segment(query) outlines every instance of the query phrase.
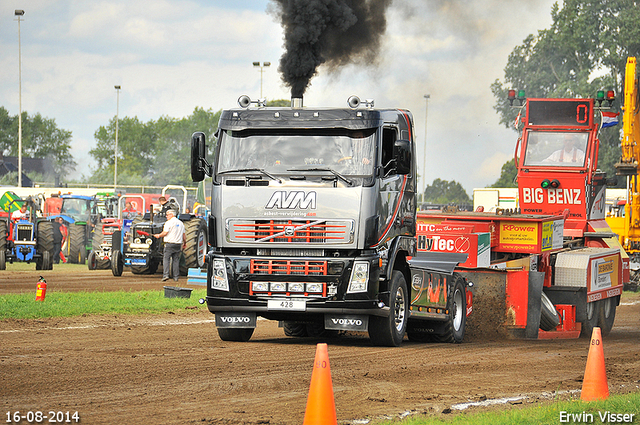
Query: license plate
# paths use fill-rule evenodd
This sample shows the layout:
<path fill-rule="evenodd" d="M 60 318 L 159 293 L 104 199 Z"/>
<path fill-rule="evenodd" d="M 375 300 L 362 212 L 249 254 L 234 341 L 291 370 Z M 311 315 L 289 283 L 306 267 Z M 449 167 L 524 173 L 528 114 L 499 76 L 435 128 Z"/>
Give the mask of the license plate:
<path fill-rule="evenodd" d="M 296 311 L 306 311 L 306 301 L 304 300 L 277 299 L 274 300 L 268 300 L 267 305 L 268 310 L 273 310 Z"/>

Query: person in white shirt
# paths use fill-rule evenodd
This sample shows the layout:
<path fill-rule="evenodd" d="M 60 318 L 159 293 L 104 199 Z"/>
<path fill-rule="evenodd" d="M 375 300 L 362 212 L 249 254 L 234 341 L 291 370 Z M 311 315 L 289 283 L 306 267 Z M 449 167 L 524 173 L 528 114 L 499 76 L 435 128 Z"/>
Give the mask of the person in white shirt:
<path fill-rule="evenodd" d="M 29 220 L 30 216 L 30 212 L 27 210 L 27 206 L 26 202 L 24 203 L 23 203 L 19 210 L 14 211 L 11 216 L 12 221 L 25 220 Z"/>
<path fill-rule="evenodd" d="M 572 134 L 565 134 L 564 137 L 563 148 L 554 152 L 542 162 L 547 163 L 566 163 L 574 165 L 584 165 L 585 152 L 577 148 L 578 142 L 577 137 Z"/>
<path fill-rule="evenodd" d="M 161 233 L 154 235 L 155 239 L 164 238 L 163 265 L 163 276 L 162 281 L 167 281 L 172 276 L 175 282 L 179 280 L 179 270 L 180 256 L 182 248 L 186 246 L 186 237 L 184 224 L 176 217 L 176 213 L 172 208 L 166 211 L 167 220 L 164 225 Z"/>

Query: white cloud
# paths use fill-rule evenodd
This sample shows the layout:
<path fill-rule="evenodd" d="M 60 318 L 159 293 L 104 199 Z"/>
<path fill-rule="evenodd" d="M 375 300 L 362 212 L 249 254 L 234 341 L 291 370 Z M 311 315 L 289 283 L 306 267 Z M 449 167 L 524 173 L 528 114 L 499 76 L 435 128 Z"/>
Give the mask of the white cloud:
<path fill-rule="evenodd" d="M 150 2 L 135 0 L 103 0 L 98 2 L 35 0 L 29 3 L 22 26 L 23 86 L 23 110 L 55 119 L 58 125 L 73 132 L 73 154 L 80 165 L 78 171 L 86 174 L 91 160 L 88 153 L 95 143 L 93 133 L 116 115 L 116 84 L 120 84 L 120 116 L 136 116 L 144 122 L 165 115 L 179 118 L 190 114 L 196 106 L 216 110 L 235 106 L 238 96 L 245 93 L 256 99 L 260 93 L 260 71 L 252 67 L 252 61 L 269 61 L 273 64 L 263 74 L 263 95 L 271 99 L 289 98 L 289 90 L 283 86 L 277 68 L 283 45 L 282 29 L 272 16 L 265 12 L 268 0 L 248 2 L 162 0 Z M 388 24 L 378 68 L 347 67 L 338 74 L 330 76 L 322 66 L 305 95 L 305 105 L 345 106 L 347 97 L 355 93 L 362 98 L 374 98 L 378 107 L 405 108 L 413 111 L 420 167 L 425 139 L 425 95 L 429 93 L 426 182 L 439 178 L 459 181 L 468 191 L 494 182 L 500 172 L 501 162 L 512 154 L 517 134 L 499 125 L 489 84 L 502 76 L 509 52 L 527 36 L 549 26 L 552 0 L 511 3 L 503 1 L 464 2 L 460 0 L 405 0 L 393 3 L 388 14 Z M 0 55 L 0 104 L 16 115 L 18 110 L 17 23 L 10 21 L 19 2 L 12 0 L 1 5 L 0 43 L 5 47 Z"/>

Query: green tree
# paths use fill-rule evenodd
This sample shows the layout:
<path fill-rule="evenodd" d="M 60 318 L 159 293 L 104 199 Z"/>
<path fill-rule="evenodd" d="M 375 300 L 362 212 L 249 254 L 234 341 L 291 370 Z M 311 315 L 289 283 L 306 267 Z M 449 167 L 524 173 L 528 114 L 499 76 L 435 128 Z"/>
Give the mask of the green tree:
<path fill-rule="evenodd" d="M 164 186 L 168 184 L 185 185 L 192 185 L 190 174 L 190 153 L 191 135 L 197 131 L 203 131 L 212 141 L 216 130 L 220 112 L 216 113 L 196 107 L 192 115 L 179 119 L 163 116 L 156 121 L 142 122 L 136 117 L 125 117 L 119 120 L 118 129 L 118 184 L 140 184 Z M 95 133 L 96 147 L 90 150 L 90 154 L 98 163 L 90 178 L 92 183 L 113 183 L 115 139 L 115 116 L 107 126 L 101 126 Z M 209 146 L 211 152 L 214 145 L 211 141 Z"/>
<path fill-rule="evenodd" d="M 513 159 L 509 159 L 502 167 L 500 176 L 497 181 L 493 184 L 488 187 L 495 188 L 513 188 L 518 186 L 515 180 L 517 176 L 517 169 Z"/>
<path fill-rule="evenodd" d="M 471 200 L 461 184 L 455 181 L 448 181 L 440 179 L 435 179 L 432 184 L 426 186 L 424 194 L 424 201 L 433 204 L 458 204 L 456 205 L 470 204 Z"/>
<path fill-rule="evenodd" d="M 510 107 L 506 97 L 509 88 L 523 89 L 529 98 L 554 98 L 593 97 L 598 90 L 616 90 L 621 86 L 627 56 L 640 56 L 640 50 L 640 8 L 635 0 L 564 0 L 561 9 L 556 2 L 551 11 L 553 22 L 550 28 L 526 37 L 521 45 L 515 47 L 509 56 L 503 83 L 497 80 L 490 87 L 497 101 L 494 107 L 500 116 L 500 122 L 511 128 L 521 110 Z M 611 175 L 615 173 L 613 165 L 620 157 L 620 137 L 619 128 L 613 127 L 600 131 L 599 167 Z"/>
<path fill-rule="evenodd" d="M 72 135 L 71 131 L 58 128 L 54 119 L 48 119 L 37 113 L 31 116 L 23 110 L 22 117 L 22 156 L 29 158 L 46 158 L 51 160 L 56 174 L 65 175 L 75 169 L 76 163 L 71 153 L 71 144 Z M 19 120 L 17 115 L 11 116 L 4 107 L 0 107 L 0 150 L 3 155 L 19 156 L 18 148 L 19 140 Z"/>

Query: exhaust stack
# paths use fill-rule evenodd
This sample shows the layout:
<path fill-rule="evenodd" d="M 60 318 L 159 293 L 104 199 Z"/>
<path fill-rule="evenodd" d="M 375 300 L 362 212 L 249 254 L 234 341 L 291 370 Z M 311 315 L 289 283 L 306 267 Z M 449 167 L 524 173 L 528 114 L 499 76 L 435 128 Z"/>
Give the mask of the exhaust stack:
<path fill-rule="evenodd" d="M 299 109 L 303 107 L 303 98 L 301 97 L 292 97 L 291 100 L 291 107 L 294 108 Z"/>

